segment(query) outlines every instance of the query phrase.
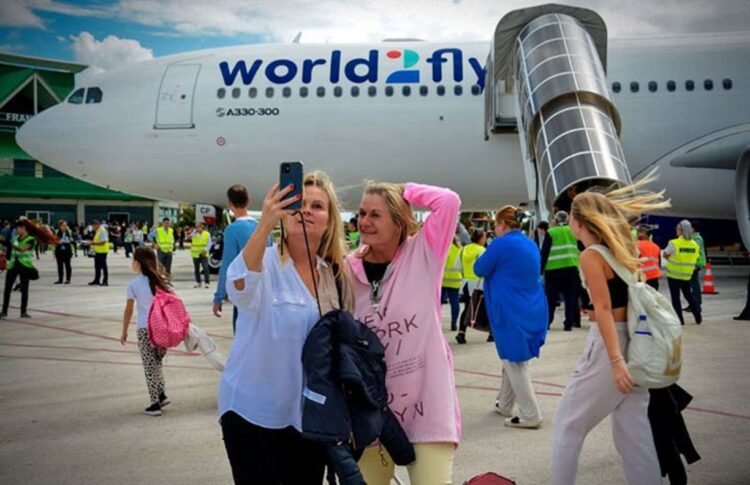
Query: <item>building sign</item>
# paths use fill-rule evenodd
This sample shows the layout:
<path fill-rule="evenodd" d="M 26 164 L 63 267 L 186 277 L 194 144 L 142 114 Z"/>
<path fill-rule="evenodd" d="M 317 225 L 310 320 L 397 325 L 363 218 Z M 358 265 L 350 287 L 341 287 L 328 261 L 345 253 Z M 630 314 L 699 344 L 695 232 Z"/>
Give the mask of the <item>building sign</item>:
<path fill-rule="evenodd" d="M 216 216 L 216 211 L 213 205 L 200 204 L 196 204 L 195 215 L 196 222 L 202 222 L 208 225 L 215 225 L 217 221 Z"/>
<path fill-rule="evenodd" d="M 0 112 L 0 123 L 5 124 L 11 124 L 19 126 L 29 120 L 33 115 L 31 114 L 22 114 L 16 113 Z"/>

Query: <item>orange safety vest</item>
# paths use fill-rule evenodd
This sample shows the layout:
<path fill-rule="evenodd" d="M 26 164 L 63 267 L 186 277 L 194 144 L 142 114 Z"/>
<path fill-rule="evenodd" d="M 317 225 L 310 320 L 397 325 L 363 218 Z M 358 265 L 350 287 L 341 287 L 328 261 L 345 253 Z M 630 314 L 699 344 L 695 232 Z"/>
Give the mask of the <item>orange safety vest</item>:
<path fill-rule="evenodd" d="M 657 279 L 661 277 L 662 273 L 659 265 L 660 259 L 660 247 L 648 239 L 637 243 L 641 260 L 639 267 L 644 274 L 647 280 Z"/>

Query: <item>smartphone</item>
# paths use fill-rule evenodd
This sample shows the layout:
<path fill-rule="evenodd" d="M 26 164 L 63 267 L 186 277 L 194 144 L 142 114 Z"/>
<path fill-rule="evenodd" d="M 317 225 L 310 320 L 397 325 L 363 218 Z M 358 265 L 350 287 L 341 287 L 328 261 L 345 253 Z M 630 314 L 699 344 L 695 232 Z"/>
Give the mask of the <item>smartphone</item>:
<path fill-rule="evenodd" d="M 293 161 L 289 162 L 282 162 L 280 165 L 280 179 L 279 190 L 283 189 L 290 185 L 294 185 L 294 189 L 285 196 L 284 199 L 292 197 L 296 195 L 302 195 L 304 170 L 302 161 Z M 300 210 L 302 207 L 302 200 L 300 199 L 286 207 L 287 209 L 294 210 Z"/>

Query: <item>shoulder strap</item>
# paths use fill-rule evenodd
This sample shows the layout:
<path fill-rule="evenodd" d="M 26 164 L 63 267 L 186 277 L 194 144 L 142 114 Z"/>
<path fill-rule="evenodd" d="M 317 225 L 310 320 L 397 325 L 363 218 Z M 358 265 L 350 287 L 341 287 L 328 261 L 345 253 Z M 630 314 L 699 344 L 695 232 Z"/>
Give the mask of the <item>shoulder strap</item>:
<path fill-rule="evenodd" d="M 332 266 L 333 273 L 337 290 L 338 301 L 339 305 L 339 309 L 343 311 L 344 310 L 343 299 L 343 293 L 342 282 L 340 278 L 339 269 L 338 264 L 334 263 Z"/>
<path fill-rule="evenodd" d="M 610 250 L 602 245 L 597 244 L 590 246 L 590 248 L 600 253 L 618 276 L 628 285 L 638 282 L 634 275 L 627 270 L 622 264 L 616 261 Z"/>

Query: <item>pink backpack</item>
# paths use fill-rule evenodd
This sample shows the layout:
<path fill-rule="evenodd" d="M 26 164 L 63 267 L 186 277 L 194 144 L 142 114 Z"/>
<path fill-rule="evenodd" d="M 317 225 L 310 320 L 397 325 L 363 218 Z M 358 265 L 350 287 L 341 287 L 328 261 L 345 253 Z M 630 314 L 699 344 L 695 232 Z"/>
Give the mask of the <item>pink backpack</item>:
<path fill-rule="evenodd" d="M 516 482 L 509 479 L 496 474 L 492 472 L 488 472 L 481 475 L 476 476 L 467 481 L 464 485 L 515 485 Z"/>
<path fill-rule="evenodd" d="M 148 328 L 150 340 L 154 347 L 169 348 L 179 345 L 185 338 L 187 334 L 190 321 L 190 317 L 181 299 L 172 293 L 166 292 L 157 288 L 156 294 L 153 299 L 148 318 Z"/>

